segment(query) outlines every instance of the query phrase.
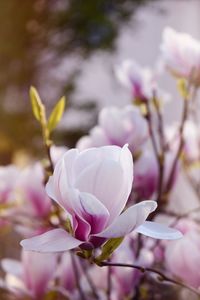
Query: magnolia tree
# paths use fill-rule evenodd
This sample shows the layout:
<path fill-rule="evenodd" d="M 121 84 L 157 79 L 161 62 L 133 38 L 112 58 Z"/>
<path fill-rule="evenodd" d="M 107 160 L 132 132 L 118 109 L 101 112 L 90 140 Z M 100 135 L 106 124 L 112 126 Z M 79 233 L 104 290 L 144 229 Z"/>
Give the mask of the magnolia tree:
<path fill-rule="evenodd" d="M 130 92 L 130 104 L 124 107 L 105 107 L 100 111 L 97 125 L 86 135 L 77 142 L 76 148 L 55 147 L 50 135 L 60 120 L 64 111 L 65 99 L 61 98 L 47 119 L 44 105 L 34 87 L 29 90 L 34 116 L 41 125 L 44 143 L 47 153 L 48 163 L 36 162 L 22 170 L 13 165 L 0 168 L 0 220 L 2 229 L 13 228 L 21 237 L 21 258 L 17 260 L 6 258 L 1 259 L 1 267 L 4 275 L 1 280 L 0 288 L 7 298 L 23 300 L 90 299 L 120 300 L 184 298 L 189 296 L 196 298 L 200 297 L 200 228 L 198 214 L 194 213 L 199 209 L 200 189 L 199 164 L 200 160 L 200 143 L 197 94 L 200 83 L 200 43 L 188 35 L 176 32 L 168 27 L 163 33 L 161 48 L 162 64 L 176 82 L 182 103 L 182 115 L 179 123 L 166 125 L 164 119 L 165 94 L 158 87 L 158 76 L 156 72 L 141 68 L 135 61 L 126 61 L 115 68 L 116 77 Z M 196 206 L 191 209 L 190 200 L 185 190 L 189 189 L 197 199 Z"/>

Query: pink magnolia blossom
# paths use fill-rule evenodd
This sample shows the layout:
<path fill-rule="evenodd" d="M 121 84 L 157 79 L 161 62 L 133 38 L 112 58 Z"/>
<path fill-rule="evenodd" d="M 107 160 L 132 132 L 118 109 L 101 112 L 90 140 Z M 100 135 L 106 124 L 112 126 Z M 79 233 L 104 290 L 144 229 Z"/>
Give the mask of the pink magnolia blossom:
<path fill-rule="evenodd" d="M 199 128 L 190 120 L 188 120 L 185 122 L 183 135 L 184 137 L 184 150 L 185 158 L 188 162 L 192 162 L 191 163 L 199 160 L 200 158 L 200 139 Z"/>
<path fill-rule="evenodd" d="M 135 173 L 133 185 L 133 191 L 136 192 L 137 196 L 140 198 L 147 198 L 151 197 L 156 190 L 157 188 L 159 172 L 158 169 L 158 164 L 154 154 L 150 151 L 148 150 L 144 151 L 143 151 L 141 155 L 137 161 L 136 159 L 134 173 Z"/>
<path fill-rule="evenodd" d="M 143 118 L 138 108 L 131 105 L 129 105 L 123 108 L 113 107 L 106 107 L 100 112 L 98 122 L 98 126 L 94 127 L 90 132 L 89 136 L 81 138 L 78 143 L 77 147 L 82 150 L 91 147 L 97 147 L 107 145 L 116 145 L 122 147 L 125 143 L 129 143 L 129 149 L 135 153 L 140 150 L 141 146 L 144 145 L 148 138 L 148 128 L 146 120 Z"/>
<path fill-rule="evenodd" d="M 133 98 L 142 101 L 146 101 L 151 98 L 152 98 L 152 91 L 154 90 L 155 86 L 155 80 L 153 75 L 150 69 L 146 68 L 143 68 L 133 60 L 126 60 L 121 63 L 121 65 L 117 66 L 115 70 L 116 75 L 120 82 L 132 92 Z"/>
<path fill-rule="evenodd" d="M 156 201 L 144 201 L 130 207 L 124 211 L 128 198 L 132 188 L 133 176 L 133 162 L 131 153 L 126 144 L 123 148 L 116 146 L 108 146 L 97 148 L 91 148 L 81 152 L 76 149 L 71 149 L 60 159 L 56 165 L 54 173 L 50 178 L 47 184 L 46 189 L 49 196 L 53 199 L 65 210 L 70 214 L 73 232 L 73 236 L 63 229 L 60 228 L 52 230 L 41 235 L 22 241 L 21 245 L 27 250 L 46 252 L 56 252 L 69 250 L 80 246 L 85 249 L 89 249 L 100 246 L 107 239 L 121 237 L 126 235 L 134 230 L 152 237 L 161 238 L 172 239 L 181 237 L 180 233 L 173 229 L 162 227 L 160 232 L 160 225 L 155 223 L 145 221 L 149 214 L 155 210 L 157 206 Z"/>
<path fill-rule="evenodd" d="M 176 227 L 183 232 L 184 236 L 182 239 L 168 243 L 167 244 L 165 254 L 165 259 L 166 265 L 171 272 L 176 276 L 180 278 L 185 282 L 193 286 L 194 287 L 199 288 L 200 286 L 200 239 L 199 232 L 200 228 L 195 222 L 191 220 L 184 219 L 179 221 Z"/>
<path fill-rule="evenodd" d="M 166 27 L 163 33 L 163 40 L 161 46 L 162 57 L 165 64 L 172 74 L 178 77 L 183 77 L 188 79 L 192 74 L 192 80 L 195 85 L 199 86 L 200 82 L 200 42 L 196 40 L 189 35 L 184 33 L 177 32 L 171 28 Z"/>
<path fill-rule="evenodd" d="M 29 216 L 35 217 L 42 218 L 46 217 L 50 212 L 51 206 L 51 201 L 47 195 L 45 191 L 44 184 L 43 185 L 44 177 L 44 173 L 42 167 L 38 162 L 35 165 L 28 167 L 21 171 L 16 184 L 15 188 L 17 191 L 17 196 L 21 204 L 19 208 L 19 213 Z"/>
<path fill-rule="evenodd" d="M 44 296 L 52 286 L 51 287 L 51 282 L 55 276 L 55 272 L 57 261 L 57 256 L 54 254 L 43 254 L 41 253 L 22 251 L 21 262 L 13 259 L 2 259 L 1 264 L 3 269 L 6 273 L 5 282 L 5 287 L 17 296 L 20 297 L 28 296 L 32 299 L 38 300 L 42 300 Z"/>
<path fill-rule="evenodd" d="M 54 166 L 58 160 L 63 156 L 61 155 L 65 155 L 63 154 L 68 150 L 67 147 L 63 146 L 58 146 L 52 145 L 50 149 L 50 151 L 51 159 L 52 159 Z"/>
<path fill-rule="evenodd" d="M 16 167 L 14 165 L 10 165 L 5 167 L 0 167 L 0 204 L 7 204 L 12 203 L 14 202 L 14 198 L 13 193 L 16 182 L 20 173 L 20 170 Z"/>

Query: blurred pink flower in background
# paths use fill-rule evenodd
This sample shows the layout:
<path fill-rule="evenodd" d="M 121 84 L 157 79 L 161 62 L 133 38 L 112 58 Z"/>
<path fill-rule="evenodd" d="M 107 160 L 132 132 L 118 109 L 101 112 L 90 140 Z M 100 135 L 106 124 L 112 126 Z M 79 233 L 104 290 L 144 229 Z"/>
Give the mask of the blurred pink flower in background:
<path fill-rule="evenodd" d="M 20 173 L 20 171 L 17 167 L 13 165 L 8 165 L 10 166 L 0 167 L 0 205 L 3 204 L 12 204 L 15 200 L 14 193 L 13 195 L 15 185 Z"/>
<path fill-rule="evenodd" d="M 71 254 L 68 252 L 66 252 L 61 255 L 61 256 L 58 269 L 57 271 L 57 275 L 59 282 L 59 286 L 65 289 L 68 293 L 72 295 L 73 294 L 75 289 L 76 289 L 76 280 L 74 272 L 74 268 L 72 262 Z M 81 269 L 79 265 L 79 257 L 74 256 L 74 258 L 76 261 L 77 268 L 79 275 L 80 277 L 81 275 Z"/>
<path fill-rule="evenodd" d="M 161 46 L 162 60 L 163 58 L 164 63 L 169 70 L 172 74 L 178 77 L 183 77 L 192 80 L 193 85 L 199 86 L 200 82 L 200 41 L 196 40 L 189 35 L 185 33 L 181 33 L 177 32 L 171 28 L 168 27 L 163 30 L 163 40 Z"/>
<path fill-rule="evenodd" d="M 147 123 L 145 119 L 141 114 L 139 108 L 129 105 L 123 108 L 111 107 L 107 107 L 102 110 L 99 115 L 98 122 L 98 126 L 94 127 L 90 132 L 89 136 L 83 137 L 78 141 L 77 146 L 80 150 L 86 149 L 90 147 L 95 147 L 107 145 L 113 145 L 122 146 L 127 143 L 129 144 L 129 149 L 135 154 L 137 153 L 147 140 L 149 135 Z"/>
<path fill-rule="evenodd" d="M 51 158 L 52 159 L 54 166 L 57 162 L 68 149 L 67 147 L 63 146 L 58 146 L 52 145 L 50 149 L 50 152 Z"/>
<path fill-rule="evenodd" d="M 199 128 L 193 121 L 189 120 L 188 119 L 185 123 L 183 135 L 184 139 L 184 153 L 185 157 L 184 157 L 189 163 L 196 162 L 200 159 L 200 137 Z"/>
<path fill-rule="evenodd" d="M 138 63 L 132 60 L 124 60 L 120 65 L 115 68 L 115 72 L 116 76 L 119 80 L 125 87 L 129 88 L 132 94 L 133 100 L 147 101 L 147 100 L 152 98 L 152 93 L 155 88 L 155 79 L 153 74 L 150 69 L 146 68 L 142 68 Z"/>
<path fill-rule="evenodd" d="M 136 161 L 134 167 L 134 174 L 133 191 L 136 192 L 137 196 L 140 198 L 147 198 L 151 197 L 156 190 L 157 188 L 159 172 L 158 169 L 158 164 L 155 157 L 155 154 L 153 153 L 149 150 L 144 150 L 141 155 Z"/>
<path fill-rule="evenodd" d="M 47 217 L 50 212 L 51 208 L 51 201 L 47 195 L 45 190 L 44 183 L 44 171 L 40 163 L 35 164 L 26 168 L 20 172 L 17 182 L 15 187 L 17 192 L 17 196 L 21 204 L 19 208 L 19 213 L 26 216 L 30 216 L 34 217 L 43 218 Z"/>
<path fill-rule="evenodd" d="M 22 297 L 29 296 L 33 299 L 38 300 L 42 300 L 49 289 L 53 287 L 52 280 L 54 279 L 57 260 L 57 256 L 54 254 L 45 254 L 22 251 L 21 262 L 13 259 L 4 259 L 0 262 L 3 269 L 6 274 L 5 280 L 4 287 L 11 291 L 18 297 Z"/>
<path fill-rule="evenodd" d="M 181 219 L 178 223 L 176 227 L 178 229 L 184 234 L 183 238 L 179 240 L 171 242 L 172 243 L 167 243 L 165 253 L 165 260 L 167 268 L 176 276 L 180 278 L 187 283 L 197 288 L 200 287 L 200 238 L 199 231 L 200 233 L 200 227 L 194 221 L 186 219 Z"/>

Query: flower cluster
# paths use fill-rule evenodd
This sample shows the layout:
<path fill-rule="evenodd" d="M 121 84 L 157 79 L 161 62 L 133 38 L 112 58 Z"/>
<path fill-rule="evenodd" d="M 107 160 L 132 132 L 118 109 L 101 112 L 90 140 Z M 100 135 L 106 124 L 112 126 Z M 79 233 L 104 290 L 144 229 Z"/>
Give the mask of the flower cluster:
<path fill-rule="evenodd" d="M 47 119 L 45 107 L 35 88 L 31 88 L 30 94 L 34 116 L 41 126 L 47 157 L 43 162 L 34 162 L 24 168 L 13 165 L 0 167 L 0 218 L 2 233 L 13 235 L 12 229 L 20 236 L 21 254 L 20 259 L 2 258 L 1 268 L 5 275 L 0 281 L 1 290 L 8 295 L 8 299 L 30 299 L 34 300 L 67 299 L 73 300 L 84 299 L 118 300 L 133 299 L 155 299 L 154 295 L 159 294 L 159 299 L 166 296 L 161 285 L 166 281 L 172 284 L 167 292 L 173 292 L 179 297 L 181 293 L 175 286 L 181 287 L 181 291 L 188 291 L 199 296 L 200 280 L 199 272 L 200 232 L 198 215 L 200 192 L 200 151 L 199 118 L 196 106 L 198 102 L 197 96 L 200 79 L 200 42 L 185 34 L 176 32 L 168 27 L 163 33 L 163 40 L 160 47 L 163 64 L 178 84 L 179 93 L 183 100 L 183 110 L 180 122 L 166 125 L 165 120 L 163 95 L 160 89 L 156 72 L 139 66 L 135 61 L 126 61 L 115 68 L 116 77 L 130 92 L 130 103 L 123 107 L 109 106 L 102 109 L 99 113 L 97 124 L 88 133 L 77 141 L 75 148 L 55 147 L 50 135 L 59 122 L 64 110 L 64 97 L 57 104 Z"/>

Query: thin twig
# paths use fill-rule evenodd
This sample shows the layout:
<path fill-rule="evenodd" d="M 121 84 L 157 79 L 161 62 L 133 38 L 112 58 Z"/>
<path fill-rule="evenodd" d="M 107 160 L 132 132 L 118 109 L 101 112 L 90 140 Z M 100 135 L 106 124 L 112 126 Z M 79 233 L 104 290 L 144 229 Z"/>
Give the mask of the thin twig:
<path fill-rule="evenodd" d="M 83 271 L 86 278 L 91 289 L 93 295 L 95 299 L 99 299 L 99 297 L 97 293 L 96 288 L 92 279 L 86 267 L 85 262 L 83 259 L 80 259 L 80 265 Z"/>
<path fill-rule="evenodd" d="M 152 122 L 152 118 L 150 106 L 148 100 L 146 104 L 147 110 L 147 116 L 146 116 L 148 123 L 149 132 L 152 144 L 153 149 L 156 157 L 159 163 L 160 158 L 159 160 L 159 153 L 157 145 L 155 136 L 153 130 Z"/>
<path fill-rule="evenodd" d="M 159 203 L 162 197 L 163 182 L 164 176 L 165 158 L 165 143 L 164 130 L 164 126 L 163 117 L 159 107 L 159 103 L 157 102 L 156 93 L 157 92 L 153 91 L 153 103 L 155 107 L 157 115 L 158 121 L 158 131 L 159 135 L 160 147 L 161 151 L 159 155 L 159 162 L 158 160 L 159 168 L 159 176 L 158 189 L 158 193 L 157 200 Z"/>
<path fill-rule="evenodd" d="M 111 296 L 112 284 L 112 278 L 111 274 L 112 276 L 112 271 L 111 266 L 108 266 L 107 281 L 107 300 L 111 300 Z"/>
<path fill-rule="evenodd" d="M 86 300 L 86 298 L 82 289 L 79 279 L 79 275 L 78 271 L 77 266 L 73 252 L 70 252 L 71 256 L 71 259 L 74 273 L 76 282 L 76 284 L 79 294 L 81 300 Z"/>
<path fill-rule="evenodd" d="M 167 282 L 180 286 L 187 289 L 197 295 L 200 296 L 200 292 L 194 288 L 182 282 L 169 277 L 164 274 L 160 271 L 152 268 L 150 267 L 146 267 L 135 265 L 130 264 L 116 263 L 106 262 L 104 261 L 103 263 L 102 261 L 100 266 L 105 266 L 122 267 L 126 267 L 136 269 L 142 272 L 143 273 L 148 272 L 153 273 L 157 275 L 159 280 L 165 282 L 163 281 Z"/>
<path fill-rule="evenodd" d="M 49 168 L 52 175 L 54 170 L 54 166 L 51 156 L 51 145 L 50 145 L 47 143 L 45 143 L 46 150 L 49 162 Z"/>
<path fill-rule="evenodd" d="M 185 122 L 187 119 L 187 117 L 189 109 L 189 95 L 191 83 L 191 77 L 188 82 L 188 88 L 187 86 L 188 96 L 187 94 L 184 100 L 184 104 L 181 121 L 179 132 L 180 141 L 176 155 L 172 165 L 171 171 L 166 185 L 165 194 L 167 195 L 171 189 L 173 184 L 173 181 L 175 173 L 179 158 L 181 154 L 184 144 L 184 136 L 183 134 L 184 130 Z M 191 76 L 192 78 L 192 75 Z"/>

